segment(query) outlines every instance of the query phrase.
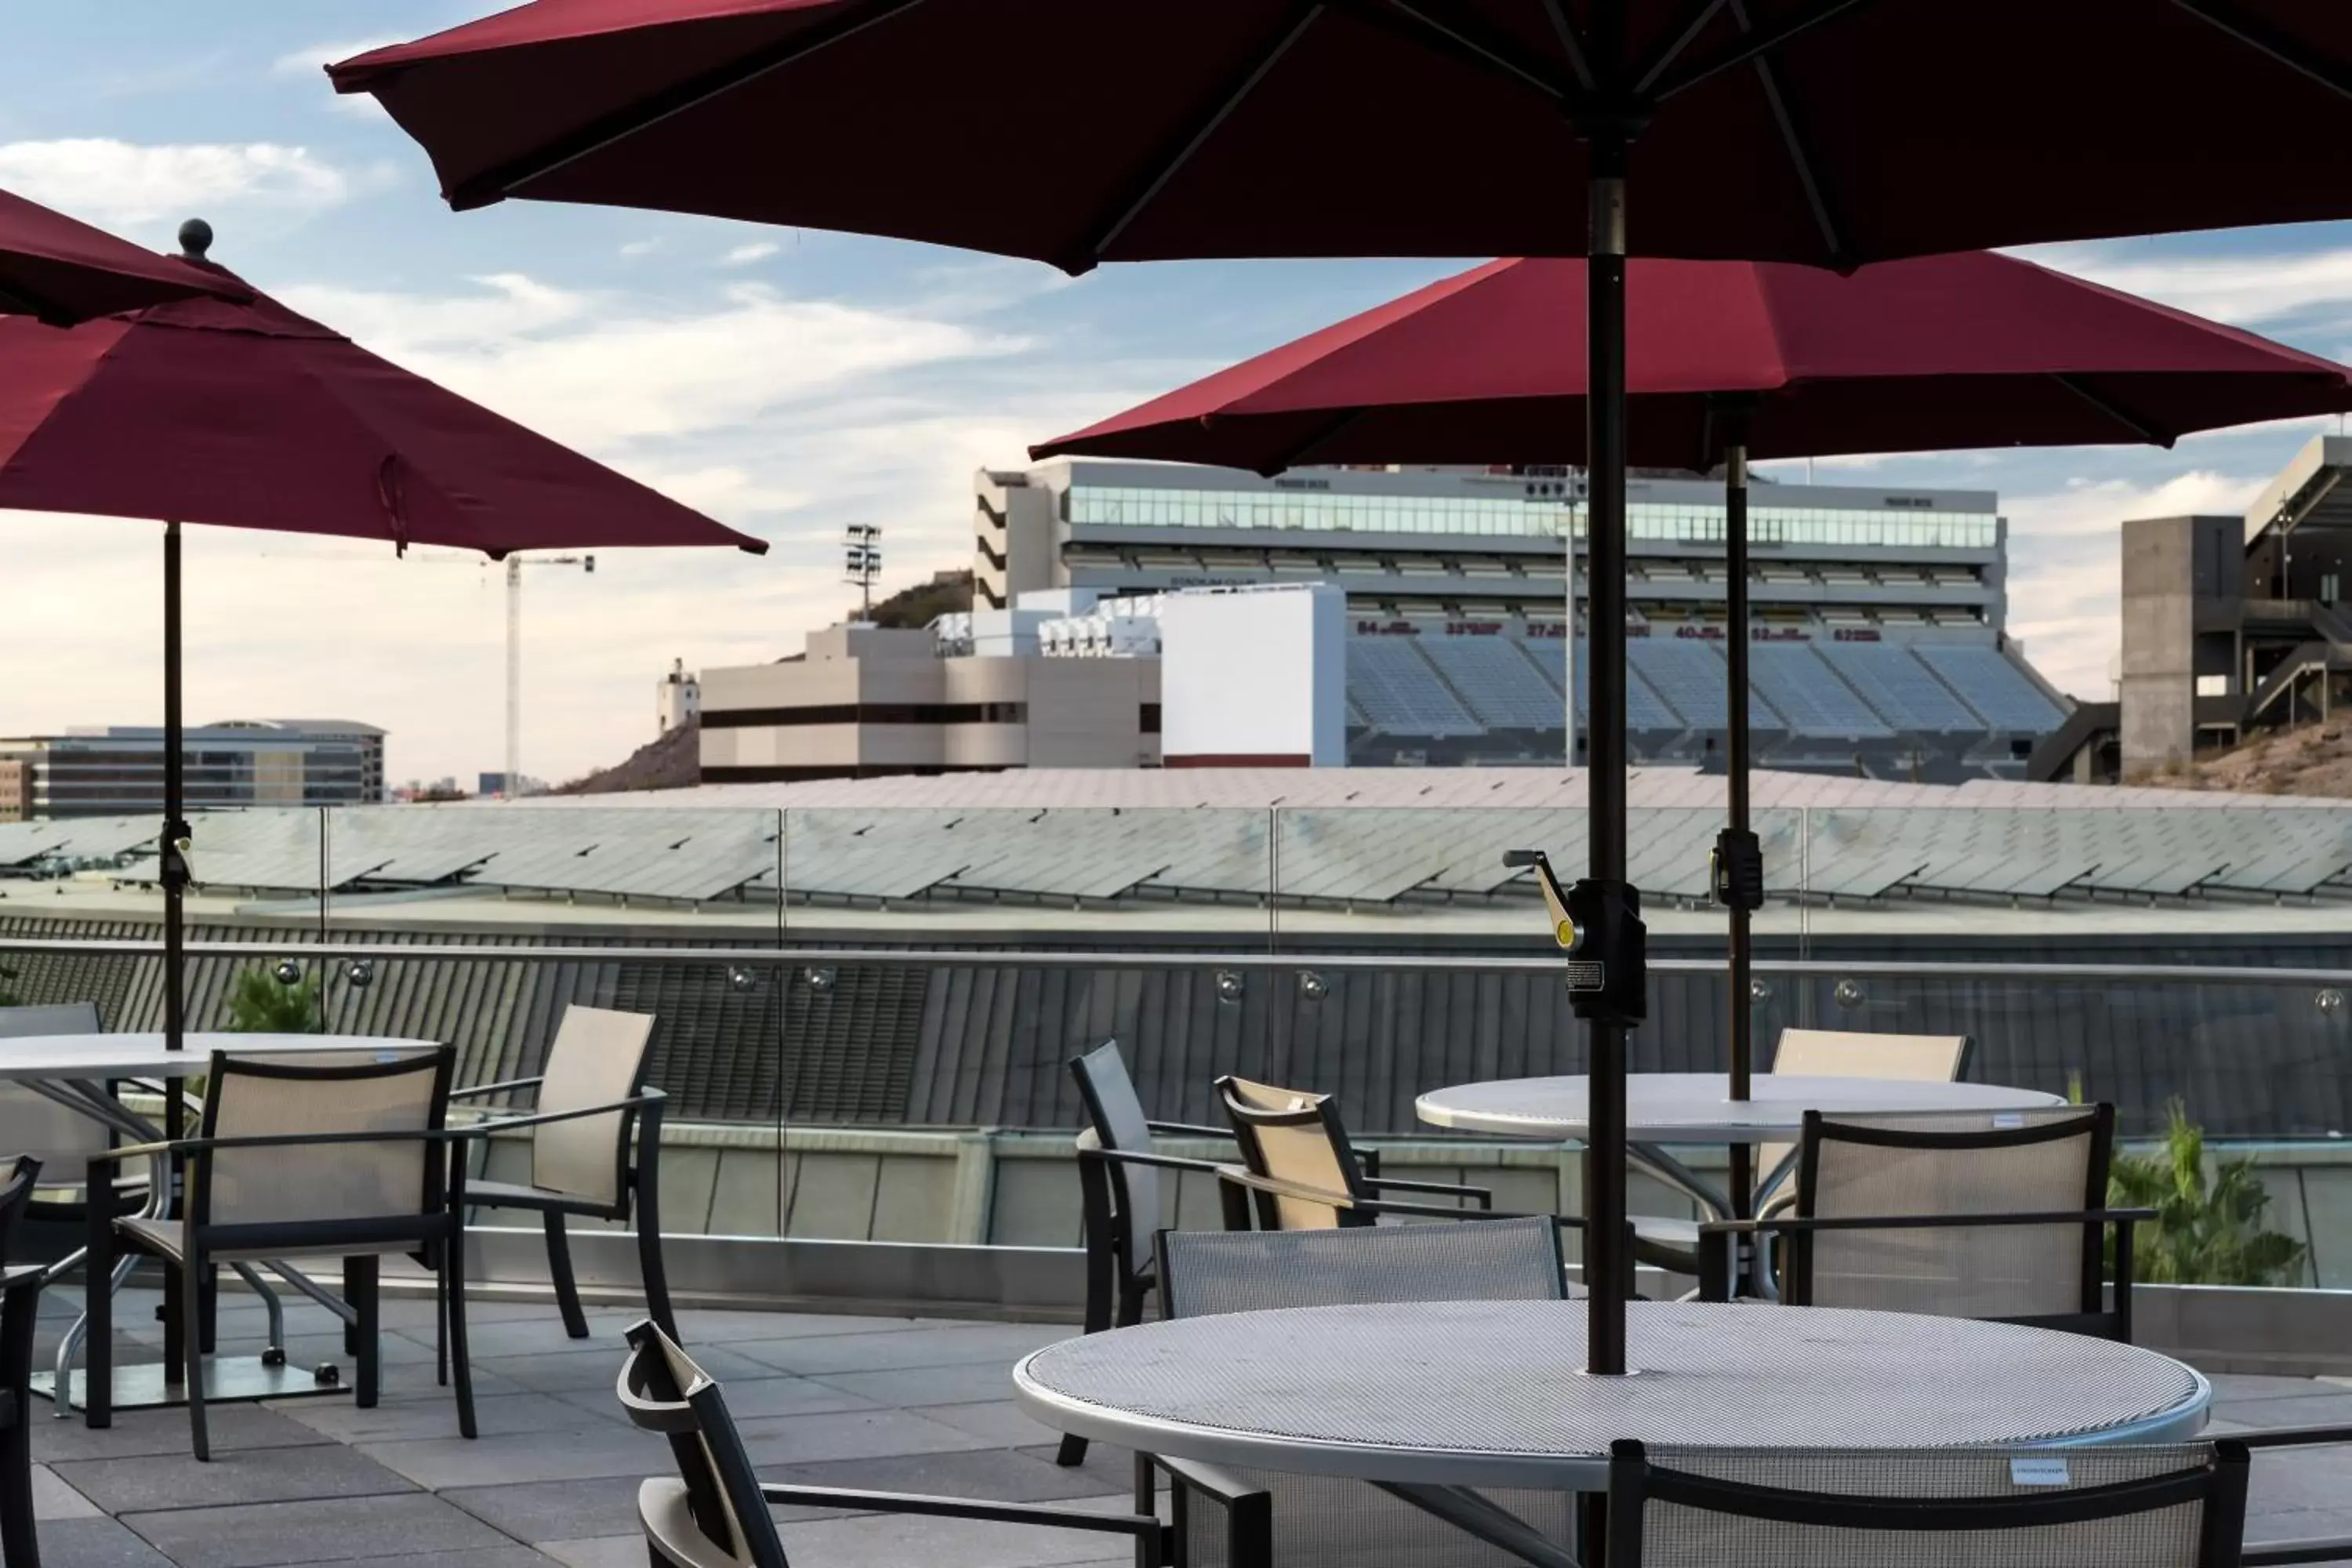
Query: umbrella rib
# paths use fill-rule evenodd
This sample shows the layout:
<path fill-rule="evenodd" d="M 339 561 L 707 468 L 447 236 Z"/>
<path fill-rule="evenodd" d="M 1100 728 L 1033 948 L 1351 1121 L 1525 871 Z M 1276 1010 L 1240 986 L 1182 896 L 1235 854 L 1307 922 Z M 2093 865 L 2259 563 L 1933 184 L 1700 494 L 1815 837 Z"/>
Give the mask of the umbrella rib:
<path fill-rule="evenodd" d="M 2352 98 L 2352 71 L 2342 62 L 2314 58 L 2309 47 L 2284 31 L 2251 16 L 2227 0 L 2173 0 L 2174 5 L 2291 69 L 2342 97 Z"/>
<path fill-rule="evenodd" d="M 1266 477 L 1271 477 L 1297 466 L 1317 449 L 1351 427 L 1370 411 L 1369 406 L 1342 409 L 1313 431 L 1280 452 L 1270 465 L 1258 470 Z"/>
<path fill-rule="evenodd" d="M 1828 258 L 1832 266 L 1842 265 L 1847 253 L 1812 162 L 1778 82 L 1771 60 L 1759 55 L 1754 62 L 1759 83 L 1826 248 Z M 1748 12 L 1741 0 L 1731 0 L 1732 14 L 1743 35 L 1751 30 Z"/>
<path fill-rule="evenodd" d="M 1544 7 L 1580 89 L 1589 93 L 1594 89 L 1595 81 L 1581 43 L 1563 7 L 1562 0 L 1543 0 Z"/>
<path fill-rule="evenodd" d="M 1493 68 L 1554 99 L 1568 101 L 1573 96 L 1564 86 L 1550 79 L 1539 63 L 1521 57 L 1519 51 L 1457 11 L 1448 15 L 1439 15 L 1445 0 L 1384 0 L 1379 9 L 1402 16 L 1475 63 Z"/>
<path fill-rule="evenodd" d="M 494 204 L 524 186 L 677 116 L 690 111 L 763 77 L 893 18 L 922 4 L 924 0 L 873 0 L 830 26 L 810 29 L 649 94 L 453 185 L 444 195 L 452 210 L 466 211 Z"/>
<path fill-rule="evenodd" d="M 2167 448 L 2172 447 L 2177 438 L 2174 435 L 2129 412 L 2110 397 L 2094 389 L 2079 375 L 2060 373 L 2052 374 L 2051 379 L 2128 431 L 2139 441 Z"/>
<path fill-rule="evenodd" d="M 1105 258 L 1106 253 L 1159 195 L 1328 8 L 1320 1 L 1294 8 L 1279 37 L 1261 53 L 1249 69 L 1224 90 L 1206 115 L 1183 136 L 1173 151 L 1157 159 L 1151 174 L 1109 221 L 1094 226 L 1067 260 L 1057 263 L 1073 275 L 1085 272 Z"/>
<path fill-rule="evenodd" d="M 1645 93 L 1656 81 L 1696 40 L 1705 27 L 1723 7 L 1726 0 L 1686 0 L 1685 12 L 1680 25 L 1670 32 L 1668 42 L 1636 75 L 1633 90 L 1636 98 Z M 1748 30 L 1742 17 L 1742 32 Z"/>
<path fill-rule="evenodd" d="M 1812 7 L 1766 31 L 1750 35 L 1718 56 L 1697 64 L 1657 89 L 1652 96 L 1653 102 L 1663 102 L 1728 69 L 1772 52 L 1787 42 L 1865 4 L 1869 0 L 1816 0 Z"/>

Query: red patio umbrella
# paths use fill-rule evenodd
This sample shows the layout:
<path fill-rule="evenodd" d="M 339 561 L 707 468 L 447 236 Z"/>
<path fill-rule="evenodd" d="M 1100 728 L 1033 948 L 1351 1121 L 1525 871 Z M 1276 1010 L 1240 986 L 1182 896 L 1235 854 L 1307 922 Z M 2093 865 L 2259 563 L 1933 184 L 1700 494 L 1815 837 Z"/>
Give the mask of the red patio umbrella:
<path fill-rule="evenodd" d="M 183 521 L 383 541 L 398 551 L 420 543 L 478 550 L 495 559 L 522 549 L 727 544 L 761 554 L 766 542 L 738 532 L 384 360 L 258 292 L 204 257 L 212 231 L 194 221 L 181 229 L 185 256 L 163 264 L 199 289 L 234 289 L 244 302 L 201 296 L 56 331 L 23 321 L 0 321 L 0 507 L 164 520 L 164 821 L 159 864 L 165 900 L 165 1031 L 173 1049 L 184 1037 L 184 908 L 190 827 L 184 819 L 180 525 Z"/>
<path fill-rule="evenodd" d="M 242 297 L 244 290 L 229 279 L 194 275 L 172 260 L 11 193 L 0 191 L 0 312 L 32 317 L 52 326 L 67 326 L 101 315 L 209 294 Z"/>
<path fill-rule="evenodd" d="M 1872 265 L 1847 276 L 1792 264 L 1634 259 L 1627 271 L 1630 456 L 1638 465 L 1727 469 L 1728 811 L 1715 865 L 1718 897 L 1729 911 L 1729 1072 L 1734 1098 L 1748 1098 L 1752 1058 L 1749 915 L 1763 902 L 1760 849 L 1748 824 L 1748 459 L 1988 447 L 2150 443 L 2167 446 L 2194 430 L 2352 409 L 2352 382 L 2342 366 L 2251 334 L 2004 255 L 1968 252 Z M 1281 346 L 1084 429 L 1030 448 L 1034 458 L 1066 454 L 1208 463 L 1271 474 L 1304 462 L 1583 463 L 1586 263 L 1572 258 L 1489 262 Z M 1746 1212 L 1748 1151 L 1734 1147 L 1730 1201 Z"/>
<path fill-rule="evenodd" d="M 1625 881 L 1623 258 L 1641 255 L 1797 260 L 1836 266 L 1998 245 L 2352 216 L 2352 163 L 2290 152 L 2336 145 L 2352 128 L 2352 8 L 2336 0 L 536 0 L 499 16 L 331 68 L 338 90 L 371 92 L 433 154 L 446 198 L 462 209 L 516 196 L 673 210 L 908 237 L 1044 259 L 1077 273 L 1106 260 L 1213 257 L 1588 254 L 1592 608 L 1590 873 L 1576 890 L 1586 933 L 1571 995 L 1590 1031 L 1592 1105 L 1587 1173 L 1591 1370 L 1624 1371 L 1621 1290 L 1625 1041 L 1647 1005 L 1639 892 Z M 1645 198 L 1628 212 L 1636 165 Z"/>

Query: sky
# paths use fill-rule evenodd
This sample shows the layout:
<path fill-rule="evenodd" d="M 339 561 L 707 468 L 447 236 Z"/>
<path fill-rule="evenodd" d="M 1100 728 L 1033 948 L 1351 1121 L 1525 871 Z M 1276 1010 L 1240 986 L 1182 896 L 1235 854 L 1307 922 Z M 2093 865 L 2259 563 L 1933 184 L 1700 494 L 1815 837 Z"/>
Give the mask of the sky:
<path fill-rule="evenodd" d="M 513 202 L 459 216 L 440 204 L 426 159 L 368 100 L 335 97 L 320 64 L 488 13 L 485 0 L 110 0 L 18 17 L 0 58 L 0 185 L 167 251 L 184 216 L 214 225 L 214 258 L 364 345 L 773 544 L 761 560 L 730 552 L 605 552 L 593 575 L 551 563 L 525 573 L 523 771 L 559 781 L 616 760 L 655 733 L 655 684 L 675 658 L 692 668 L 779 658 L 853 601 L 838 573 L 842 524 L 881 523 L 888 587 L 970 564 L 971 474 L 1024 462 L 1024 448 L 1475 261 L 1244 262 L 1108 267 L 1075 282 L 1045 267 L 909 244 L 659 215 Z M 505 603 L 499 569 L 459 555 L 197 528 L 186 543 L 189 719 L 335 716 L 387 728 L 391 778 L 465 778 L 502 765 Z M 2117 526 L 2125 517 L 2240 510 L 2316 427 L 2277 426 L 2184 440 L 2176 447 L 1923 455 L 1817 465 L 1820 478 L 1997 489 L 2011 527 L 2011 626 L 2039 669 L 2079 697 L 2106 697 L 2115 647 Z M 0 735 L 160 720 L 160 530 L 145 522 L 0 513 Z M 2029 251 L 2037 258 L 2337 358 L 2352 358 L 2352 226 L 2312 226 Z"/>

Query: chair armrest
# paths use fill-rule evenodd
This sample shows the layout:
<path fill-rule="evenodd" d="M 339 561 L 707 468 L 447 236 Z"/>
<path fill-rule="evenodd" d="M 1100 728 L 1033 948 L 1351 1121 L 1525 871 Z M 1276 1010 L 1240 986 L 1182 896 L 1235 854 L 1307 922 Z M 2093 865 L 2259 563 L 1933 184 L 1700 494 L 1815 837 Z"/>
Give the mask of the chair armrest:
<path fill-rule="evenodd" d="M 1701 1237 L 1742 1234 L 1810 1232 L 1858 1229 L 1974 1228 L 1991 1226 L 2107 1224 L 2127 1225 L 2157 1218 L 2156 1211 L 2147 1209 L 2093 1210 L 2011 1213 L 1914 1215 L 1910 1215 L 1800 1217 L 1710 1221 L 1699 1225 Z"/>
<path fill-rule="evenodd" d="M 1227 1470 L 1193 1461 L 1152 1455 L 1144 1457 L 1150 1465 L 1165 1472 L 1174 1479 L 1227 1506 L 1245 1499 L 1265 1495 L 1265 1489 Z"/>
<path fill-rule="evenodd" d="M 1374 1216 L 1396 1215 L 1469 1220 L 1544 1218 L 1569 1228 L 1581 1227 L 1583 1221 L 1578 1216 L 1539 1215 L 1485 1208 L 1468 1209 L 1444 1205 L 1359 1197 L 1277 1178 L 1262 1176 L 1237 1166 L 1223 1165 L 1214 1167 L 1220 1182 L 1279 1197 L 1289 1197 Z M 1454 1193 L 1462 1189 L 1439 1185 L 1434 1190 Z"/>
<path fill-rule="evenodd" d="M 2276 1565 L 2292 1564 L 2340 1563 L 2352 1558 L 2352 1537 L 2334 1540 L 2302 1540 L 2250 1545 L 2242 1549 L 2238 1560 L 2243 1568 L 2273 1568 Z"/>
<path fill-rule="evenodd" d="M 512 1129 L 553 1123 L 634 1110 L 647 1110 L 666 1103 L 667 1095 L 659 1089 L 647 1089 L 638 1096 L 625 1100 L 557 1112 L 540 1113 L 478 1121 L 462 1128 L 447 1129 L 445 1135 L 451 1140 L 469 1140 Z"/>
<path fill-rule="evenodd" d="M 1177 1136 L 1209 1137 L 1231 1141 L 1236 1136 L 1230 1127 L 1217 1127 L 1209 1125 L 1152 1121 L 1148 1121 L 1145 1125 L 1152 1133 Z"/>
<path fill-rule="evenodd" d="M 1433 1194 L 1456 1194 L 1475 1199 L 1481 1208 L 1492 1208 L 1492 1193 L 1490 1189 L 1466 1184 L 1426 1182 L 1368 1175 L 1361 1178 L 1365 1185 L 1375 1188 Z"/>
<path fill-rule="evenodd" d="M 1079 1150 L 1078 1157 L 1081 1161 L 1093 1160 L 1144 1165 L 1178 1170 L 1213 1173 L 1223 1168 L 1215 1162 L 1139 1152 L 1092 1148 Z"/>
<path fill-rule="evenodd" d="M 2239 1431 L 2226 1434 L 2230 1440 L 2242 1443 L 2251 1448 L 2343 1444 L 2352 1444 L 2352 1426 L 2313 1426 Z"/>
<path fill-rule="evenodd" d="M 469 1099 L 510 1090 L 539 1086 L 544 1083 L 544 1076 L 499 1081 L 451 1090 L 448 1097 L 451 1100 Z"/>
<path fill-rule="evenodd" d="M 1041 1505 L 845 1489 L 761 1483 L 761 1495 L 771 1504 L 861 1509 L 882 1512 L 964 1519 L 1139 1537 L 1158 1537 L 1165 1527 L 1156 1516 L 1108 1514 Z"/>

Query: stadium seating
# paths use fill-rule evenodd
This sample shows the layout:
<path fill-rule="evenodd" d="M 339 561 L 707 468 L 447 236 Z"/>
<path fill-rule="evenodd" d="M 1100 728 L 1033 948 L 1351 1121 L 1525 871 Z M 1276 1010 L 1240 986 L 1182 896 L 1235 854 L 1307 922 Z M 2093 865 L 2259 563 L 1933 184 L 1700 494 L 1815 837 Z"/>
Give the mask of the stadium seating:
<path fill-rule="evenodd" d="M 1991 730 L 2022 733 L 2042 733 L 2057 728 L 2064 717 L 2049 699 L 1998 649 L 1979 644 L 1917 645 L 1914 650 Z"/>
<path fill-rule="evenodd" d="M 1685 729 L 1720 730 L 1726 710 L 1726 668 L 1721 652 L 1704 640 L 1653 637 L 1633 641 L 1628 649 L 1632 668 L 1685 721 Z M 1788 723 L 1751 687 L 1749 715 L 1751 731 L 1785 731 Z"/>
<path fill-rule="evenodd" d="M 1895 730 L 1931 734 L 1982 732 L 1985 724 L 1919 661 L 1909 647 L 1894 644 L 1831 642 L 1818 646 L 1819 656 Z"/>
<path fill-rule="evenodd" d="M 1488 728 L 1470 714 L 1443 685 L 1412 644 L 1418 639 L 1373 637 L 1349 639 L 1347 684 L 1349 699 L 1373 726 L 1395 735 L 1438 737 L 1477 735 Z"/>
<path fill-rule="evenodd" d="M 1419 640 L 1419 648 L 1482 722 L 1491 728 L 1560 729 L 1564 727 L 1564 699 L 1559 688 L 1548 680 L 1517 642 L 1499 637 L 1433 637 Z"/>
<path fill-rule="evenodd" d="M 1750 677 L 1753 688 L 1787 719 L 1793 734 L 1816 738 L 1890 739 L 1894 731 L 1818 656 L 1810 643 L 1757 643 L 1750 648 Z"/>

